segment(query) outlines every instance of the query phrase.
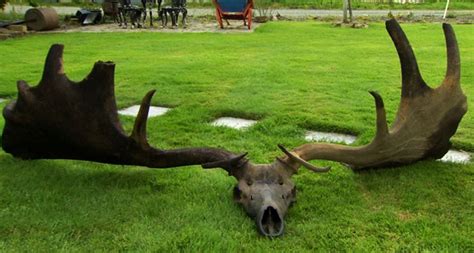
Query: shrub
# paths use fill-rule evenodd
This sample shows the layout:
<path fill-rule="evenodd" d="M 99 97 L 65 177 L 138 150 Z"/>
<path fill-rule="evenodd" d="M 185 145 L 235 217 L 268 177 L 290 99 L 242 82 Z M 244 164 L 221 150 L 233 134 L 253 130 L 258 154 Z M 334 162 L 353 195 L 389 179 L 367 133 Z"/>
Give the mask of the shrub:
<path fill-rule="evenodd" d="M 5 7 L 8 1 L 9 0 L 0 0 L 0 9 L 3 10 L 4 10 Z"/>

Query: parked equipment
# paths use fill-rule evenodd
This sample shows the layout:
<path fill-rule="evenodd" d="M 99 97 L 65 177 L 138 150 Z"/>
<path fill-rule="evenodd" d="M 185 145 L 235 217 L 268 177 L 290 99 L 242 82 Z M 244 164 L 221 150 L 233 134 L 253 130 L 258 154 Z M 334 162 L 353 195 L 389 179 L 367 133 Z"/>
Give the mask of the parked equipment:
<path fill-rule="evenodd" d="M 112 18 L 114 22 L 119 23 L 119 9 L 120 1 L 118 0 L 104 0 L 104 2 L 102 4 L 102 8 L 104 15 L 104 20 L 107 16 L 112 17 Z"/>
<path fill-rule="evenodd" d="M 223 23 L 223 19 L 229 24 L 228 20 L 241 20 L 244 22 L 244 26 L 247 26 L 249 30 L 251 29 L 252 17 L 252 11 L 254 4 L 253 0 L 211 0 L 216 8 L 216 17 L 219 24 L 220 28 L 224 29 Z"/>
<path fill-rule="evenodd" d="M 0 27 L 6 27 L 11 25 L 26 24 L 28 29 L 32 30 L 39 31 L 51 30 L 59 27 L 59 17 L 55 9 L 51 8 L 33 8 L 26 11 L 24 19 L 25 20 L 21 20 L 8 23 L 4 23 L 0 24 Z"/>
<path fill-rule="evenodd" d="M 159 17 L 161 18 L 162 22 L 162 27 L 166 27 L 168 22 L 168 14 L 171 18 L 173 28 L 178 26 L 178 19 L 180 12 L 182 15 L 182 23 L 183 27 L 186 27 L 186 19 L 187 15 L 186 0 L 172 0 L 171 2 L 171 6 L 166 6 L 162 8 L 159 12 Z"/>
<path fill-rule="evenodd" d="M 101 22 L 102 20 L 102 11 L 100 10 L 93 10 L 81 9 L 77 11 L 75 17 L 79 22 L 82 25 L 86 25 L 97 24 Z"/>

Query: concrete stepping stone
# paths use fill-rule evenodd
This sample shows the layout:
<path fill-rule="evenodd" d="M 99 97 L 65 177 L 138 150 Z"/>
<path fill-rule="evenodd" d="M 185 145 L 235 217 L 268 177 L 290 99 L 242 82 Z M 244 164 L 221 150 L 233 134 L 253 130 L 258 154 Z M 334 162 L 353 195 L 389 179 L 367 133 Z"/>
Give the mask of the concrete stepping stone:
<path fill-rule="evenodd" d="M 232 128 L 240 130 L 242 130 L 251 126 L 257 123 L 257 121 L 253 120 L 239 118 L 229 117 L 222 117 L 217 119 L 211 123 L 214 126 L 223 126 Z"/>
<path fill-rule="evenodd" d="M 307 131 L 305 135 L 305 140 L 308 141 L 317 141 L 330 142 L 339 143 L 350 144 L 354 143 L 357 138 L 357 137 L 352 135 L 344 134 L 329 132 L 311 131 Z"/>
<path fill-rule="evenodd" d="M 458 163 L 465 164 L 470 162 L 471 157 L 469 153 L 461 151 L 454 150 L 450 150 L 438 161 L 445 162 Z"/>
<path fill-rule="evenodd" d="M 163 115 L 169 111 L 170 109 L 171 108 L 163 107 L 150 106 L 148 117 L 148 118 L 153 117 L 155 117 Z M 137 115 L 139 111 L 140 105 L 135 105 L 118 111 L 119 114 L 129 116 L 137 116 Z"/>
<path fill-rule="evenodd" d="M 6 99 L 0 98 L 0 103 L 6 102 Z"/>

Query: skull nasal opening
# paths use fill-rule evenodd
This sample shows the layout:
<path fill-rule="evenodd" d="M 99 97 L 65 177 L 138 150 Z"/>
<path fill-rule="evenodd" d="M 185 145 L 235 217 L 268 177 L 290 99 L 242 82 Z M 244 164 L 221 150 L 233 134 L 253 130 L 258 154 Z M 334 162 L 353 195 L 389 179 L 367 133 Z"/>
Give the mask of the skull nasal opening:
<path fill-rule="evenodd" d="M 278 212 L 274 207 L 270 206 L 269 206 L 264 209 L 262 214 L 258 216 L 261 218 L 257 221 L 257 224 L 259 228 L 260 233 L 265 236 L 274 237 L 282 235 L 284 228 L 284 223 Z"/>

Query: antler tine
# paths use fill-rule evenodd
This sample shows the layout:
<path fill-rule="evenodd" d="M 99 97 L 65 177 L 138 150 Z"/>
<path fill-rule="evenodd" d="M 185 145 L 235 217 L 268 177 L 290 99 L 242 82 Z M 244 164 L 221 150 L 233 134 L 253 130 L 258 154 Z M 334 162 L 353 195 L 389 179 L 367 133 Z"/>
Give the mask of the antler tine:
<path fill-rule="evenodd" d="M 50 85 L 54 84 L 53 80 L 59 75 L 60 75 L 64 74 L 63 63 L 63 53 L 64 45 L 57 44 L 53 44 L 50 48 L 46 59 L 43 73 L 42 80 L 39 85 L 43 85 L 48 84 Z"/>
<path fill-rule="evenodd" d="M 147 125 L 147 121 L 149 110 L 151 104 L 151 100 L 156 91 L 157 90 L 150 90 L 145 96 L 142 100 L 142 102 L 137 116 L 134 125 L 131 136 L 129 137 L 131 138 L 138 144 L 142 147 L 149 147 L 149 145 L 147 139 L 147 130 L 146 132 Z"/>
<path fill-rule="evenodd" d="M 279 144 L 278 145 L 278 146 L 282 152 L 286 154 L 290 159 L 298 163 L 308 169 L 314 172 L 320 173 L 321 172 L 327 172 L 332 168 L 329 166 L 325 167 L 321 168 L 322 167 L 317 167 L 308 162 L 301 158 L 296 154 L 287 150 L 283 145 Z M 297 170 L 298 169 L 295 169 L 295 173 Z"/>
<path fill-rule="evenodd" d="M 32 93 L 30 92 L 30 88 L 26 81 L 22 80 L 17 81 L 18 99 L 19 101 L 27 103 L 27 104 L 32 102 L 34 97 Z"/>
<path fill-rule="evenodd" d="M 443 22 L 443 29 L 445 37 L 447 50 L 447 69 L 444 84 L 448 84 L 450 85 L 460 87 L 460 72 L 461 71 L 460 64 L 460 57 L 459 50 L 455 34 L 451 25 Z"/>
<path fill-rule="evenodd" d="M 423 80 L 419 70 L 415 55 L 405 34 L 398 23 L 394 18 L 390 20 L 386 21 L 386 28 L 397 50 L 399 57 L 401 66 L 402 74 L 402 97 L 413 97 L 419 94 L 424 92 L 425 90 L 430 89 Z"/>
<path fill-rule="evenodd" d="M 114 78 L 115 68 L 115 64 L 109 61 L 105 62 L 99 61 L 94 64 L 93 68 L 89 74 L 81 83 L 84 85 L 89 86 L 91 90 L 93 89 L 96 96 L 103 98 L 105 103 L 105 99 L 113 99 L 113 103 L 115 104 L 114 86 L 115 83 Z"/>
<path fill-rule="evenodd" d="M 376 135 L 375 140 L 377 140 L 383 137 L 388 135 L 389 132 L 388 129 L 386 118 L 386 114 L 382 97 L 377 93 L 378 92 L 373 91 L 368 92 L 374 97 L 376 109 Z"/>
<path fill-rule="evenodd" d="M 229 159 L 212 162 L 208 163 L 202 164 L 202 168 L 208 169 L 213 168 L 222 168 L 226 170 L 229 174 L 230 175 L 236 176 L 237 175 L 236 170 L 237 170 L 247 163 L 248 161 L 246 158 L 244 161 L 245 156 L 248 154 L 247 152 Z M 243 163 L 241 165 L 240 163 L 243 159 Z"/>

